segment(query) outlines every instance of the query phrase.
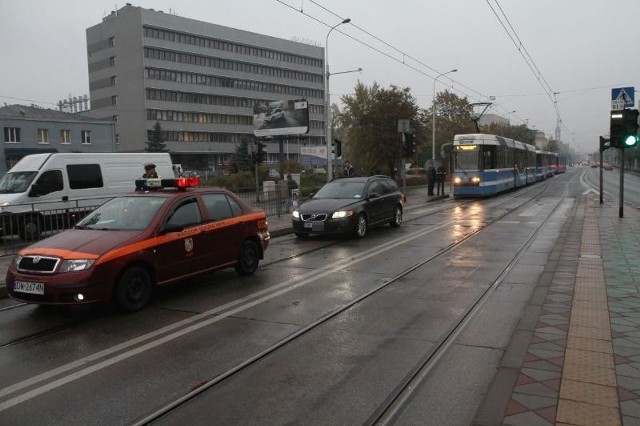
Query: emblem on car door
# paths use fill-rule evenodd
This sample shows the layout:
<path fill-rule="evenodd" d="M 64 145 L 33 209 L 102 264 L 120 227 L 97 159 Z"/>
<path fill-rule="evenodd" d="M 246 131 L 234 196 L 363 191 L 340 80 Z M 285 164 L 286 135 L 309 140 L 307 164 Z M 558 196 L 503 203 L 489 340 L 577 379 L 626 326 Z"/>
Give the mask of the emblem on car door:
<path fill-rule="evenodd" d="M 188 253 L 192 251 L 194 247 L 192 238 L 186 238 L 184 242 L 185 246 L 185 249 Z"/>

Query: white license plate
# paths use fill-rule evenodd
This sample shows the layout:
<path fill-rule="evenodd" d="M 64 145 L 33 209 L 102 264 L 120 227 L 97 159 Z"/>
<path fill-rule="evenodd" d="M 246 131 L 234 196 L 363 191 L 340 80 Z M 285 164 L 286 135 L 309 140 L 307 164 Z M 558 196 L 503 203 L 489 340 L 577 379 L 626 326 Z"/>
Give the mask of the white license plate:
<path fill-rule="evenodd" d="M 304 228 L 307 229 L 311 229 L 313 227 L 313 223 L 311 222 L 304 222 Z"/>
<path fill-rule="evenodd" d="M 17 292 L 44 295 L 44 283 L 18 281 L 14 281 L 13 291 Z"/>

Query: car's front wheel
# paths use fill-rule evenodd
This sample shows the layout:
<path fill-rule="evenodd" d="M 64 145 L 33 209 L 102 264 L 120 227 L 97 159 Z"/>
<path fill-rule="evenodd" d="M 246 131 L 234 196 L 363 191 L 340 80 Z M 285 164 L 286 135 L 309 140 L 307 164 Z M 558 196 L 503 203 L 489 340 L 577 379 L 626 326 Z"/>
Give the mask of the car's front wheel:
<path fill-rule="evenodd" d="M 260 250 L 258 246 L 255 242 L 251 240 L 247 240 L 242 244 L 238 258 L 238 262 L 235 268 L 238 273 L 242 275 L 249 275 L 255 272 L 258 267 L 260 258 Z"/>
<path fill-rule="evenodd" d="M 398 206 L 396 206 L 394 212 L 394 216 L 390 222 L 390 226 L 394 228 L 395 228 L 399 227 L 402 223 L 403 218 L 403 214 L 402 209 Z"/>
<path fill-rule="evenodd" d="M 134 312 L 140 310 L 148 303 L 151 298 L 153 285 L 149 273 L 143 267 L 134 266 L 125 271 L 118 281 L 115 292 L 116 303 L 123 309 L 128 312 Z"/>
<path fill-rule="evenodd" d="M 366 217 L 364 213 L 362 213 L 358 215 L 356 222 L 356 226 L 354 230 L 354 235 L 358 238 L 362 238 L 366 235 L 368 227 L 368 225 Z"/>

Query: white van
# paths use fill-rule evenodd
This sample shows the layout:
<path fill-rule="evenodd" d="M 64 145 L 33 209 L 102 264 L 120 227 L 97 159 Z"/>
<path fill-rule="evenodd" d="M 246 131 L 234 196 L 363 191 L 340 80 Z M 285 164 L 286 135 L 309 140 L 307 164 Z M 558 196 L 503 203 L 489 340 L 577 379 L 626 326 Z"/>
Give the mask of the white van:
<path fill-rule="evenodd" d="M 19 235 L 24 241 L 33 241 L 39 239 L 42 232 L 59 230 L 72 225 L 85 214 L 115 195 L 135 190 L 135 179 L 142 178 L 145 163 L 154 163 L 159 178 L 173 178 L 174 174 L 169 153 L 47 153 L 29 155 L 23 158 L 0 179 L 0 220 L 1 233 L 5 238 L 10 235 Z"/>

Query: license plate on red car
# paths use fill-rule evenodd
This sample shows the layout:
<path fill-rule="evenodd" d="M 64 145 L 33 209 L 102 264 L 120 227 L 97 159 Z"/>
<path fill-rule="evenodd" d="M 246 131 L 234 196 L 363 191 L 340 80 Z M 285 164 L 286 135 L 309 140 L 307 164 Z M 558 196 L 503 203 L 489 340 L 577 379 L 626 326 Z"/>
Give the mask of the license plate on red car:
<path fill-rule="evenodd" d="M 15 280 L 13 287 L 14 292 L 17 292 L 33 294 L 44 295 L 44 283 L 34 282 L 29 282 Z"/>

